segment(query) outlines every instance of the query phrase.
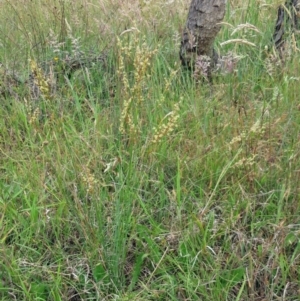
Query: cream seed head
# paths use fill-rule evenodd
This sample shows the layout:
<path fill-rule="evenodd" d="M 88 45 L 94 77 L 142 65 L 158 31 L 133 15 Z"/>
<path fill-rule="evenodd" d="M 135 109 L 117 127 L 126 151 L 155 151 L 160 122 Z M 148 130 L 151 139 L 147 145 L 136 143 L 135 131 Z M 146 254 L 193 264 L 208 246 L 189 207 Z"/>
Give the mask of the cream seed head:
<path fill-rule="evenodd" d="M 36 61 L 31 59 L 30 61 L 30 65 L 31 73 L 32 73 L 35 85 L 38 87 L 42 96 L 43 97 L 48 100 L 51 98 L 50 92 L 51 90 L 48 81 L 44 75 L 42 71 L 38 66 L 36 62 Z"/>
<path fill-rule="evenodd" d="M 152 145 L 160 143 L 164 138 L 170 136 L 177 126 L 177 122 L 179 118 L 179 105 L 178 103 L 174 105 L 174 107 L 173 111 L 166 115 L 165 119 L 167 116 L 168 120 L 166 123 L 154 128 L 154 132 L 153 137 L 150 143 Z"/>

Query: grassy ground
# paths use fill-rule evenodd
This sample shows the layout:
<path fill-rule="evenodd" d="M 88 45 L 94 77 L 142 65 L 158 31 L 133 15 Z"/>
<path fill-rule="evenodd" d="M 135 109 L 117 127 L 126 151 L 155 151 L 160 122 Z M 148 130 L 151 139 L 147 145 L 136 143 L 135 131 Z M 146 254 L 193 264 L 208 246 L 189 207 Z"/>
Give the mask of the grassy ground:
<path fill-rule="evenodd" d="M 187 17 L 188 1 L 116 1 L 32 1 L 6 0 L 0 2 L 0 59 L 7 69 L 16 70 L 24 81 L 32 69 L 41 74 L 38 86 L 45 88 L 36 100 L 28 91 L 26 83 L 13 89 L 13 94 L 2 93 L 0 109 L 0 300 L 213 300 L 299 300 L 300 292 L 300 202 L 300 151 L 299 52 L 291 38 L 282 63 L 272 50 L 267 51 L 274 26 L 277 4 L 270 0 L 228 1 L 225 22 L 215 44 L 221 53 L 231 52 L 242 57 L 232 74 L 215 74 L 212 84 L 196 82 L 190 73 L 181 69 L 178 55 L 181 31 Z M 105 63 L 96 63 L 67 77 L 61 72 L 53 92 L 43 80 L 52 74 L 44 75 L 37 69 L 45 60 L 55 62 L 55 68 L 62 71 L 65 58 L 91 52 L 106 54 Z M 255 45 L 233 42 L 221 47 L 220 43 L 240 38 Z M 3 78 L 0 84 L 3 92 L 8 84 Z"/>

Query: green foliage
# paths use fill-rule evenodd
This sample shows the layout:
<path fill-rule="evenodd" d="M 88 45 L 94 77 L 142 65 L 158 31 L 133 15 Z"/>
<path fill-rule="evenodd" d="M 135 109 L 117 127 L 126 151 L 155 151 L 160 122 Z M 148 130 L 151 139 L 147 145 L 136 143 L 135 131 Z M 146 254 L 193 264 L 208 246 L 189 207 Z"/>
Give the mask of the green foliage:
<path fill-rule="evenodd" d="M 0 57 L 8 71 L 15 65 L 22 80 L 20 86 L 8 82 L 6 72 L 0 82 L 0 300 L 7 300 L 225 300 L 294 300 L 298 299 L 300 255 L 299 228 L 299 126 L 299 55 L 292 38 L 283 61 L 264 46 L 269 43 L 276 15 L 276 6 L 256 1 L 228 3 L 226 22 L 215 44 L 221 53 L 229 51 L 240 58 L 232 73 L 220 71 L 213 75 L 212 83 L 198 82 L 190 72 L 181 69 L 178 56 L 181 26 L 185 23 L 185 4 L 179 1 L 176 7 L 159 1 L 130 1 L 130 7 L 117 1 L 95 1 L 94 5 L 81 1 L 55 1 L 54 7 L 49 1 L 27 2 L 8 0 L 2 3 L 0 27 Z M 34 96 L 26 87 L 29 70 L 28 58 L 35 58 L 36 68 L 44 68 L 43 83 L 48 83 L 52 94 Z M 66 56 L 79 58 L 82 66 L 74 72 L 65 72 Z M 104 60 L 86 64 L 92 52 L 107 50 Z M 166 21 L 165 11 L 170 14 Z"/>

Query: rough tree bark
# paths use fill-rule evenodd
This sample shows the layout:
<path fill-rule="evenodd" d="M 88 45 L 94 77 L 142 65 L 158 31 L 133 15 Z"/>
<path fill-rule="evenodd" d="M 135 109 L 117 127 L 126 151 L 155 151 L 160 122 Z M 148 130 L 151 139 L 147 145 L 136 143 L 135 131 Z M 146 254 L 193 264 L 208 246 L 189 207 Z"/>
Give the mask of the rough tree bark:
<path fill-rule="evenodd" d="M 189 11 L 186 26 L 182 38 L 180 50 L 180 58 L 183 65 L 193 69 L 197 56 L 207 56 L 215 61 L 213 46 L 213 42 L 221 27 L 219 23 L 223 20 L 225 13 L 225 6 L 226 0 L 192 0 Z"/>
<path fill-rule="evenodd" d="M 280 5 L 278 9 L 277 16 L 277 20 L 275 26 L 273 37 L 273 41 L 277 50 L 281 50 L 284 46 L 285 36 L 286 31 L 290 30 L 292 31 L 299 30 L 299 26 L 298 21 L 300 6 L 299 0 L 288 0 L 290 1 L 286 1 L 284 5 Z"/>

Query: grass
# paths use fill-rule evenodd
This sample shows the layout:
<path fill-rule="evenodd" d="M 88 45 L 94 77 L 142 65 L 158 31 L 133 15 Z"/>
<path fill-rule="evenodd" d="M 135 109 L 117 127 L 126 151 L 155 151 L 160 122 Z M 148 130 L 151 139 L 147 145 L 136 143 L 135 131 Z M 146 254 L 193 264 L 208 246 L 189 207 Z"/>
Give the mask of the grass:
<path fill-rule="evenodd" d="M 35 2 L 7 0 L 0 3 L 0 59 L 6 68 L 17 72 L 23 83 L 8 93 L 11 84 L 4 75 L 1 80 L 0 133 L 0 300 L 231 300 L 237 301 L 280 300 L 298 300 L 300 295 L 299 186 L 300 177 L 299 144 L 299 52 L 293 43 L 282 65 L 271 50 L 266 52 L 265 45 L 269 46 L 276 17 L 276 5 L 269 1 L 230 1 L 222 29 L 215 44 L 221 53 L 231 52 L 242 57 L 232 74 L 214 74 L 212 84 L 196 82 L 190 73 L 181 68 L 178 56 L 181 31 L 186 19 L 188 4 L 180 0 L 163 4 L 159 1 L 46 1 Z M 97 63 L 80 69 L 68 77 L 63 72 L 65 57 L 91 52 L 106 54 L 105 64 Z M 36 63 L 40 78 L 36 83 L 41 89 L 37 97 L 31 94 L 25 81 L 30 71 L 29 59 Z M 52 72 L 42 73 L 44 61 L 52 61 L 58 76 L 57 82 L 50 86 Z M 236 43 L 232 39 L 242 39 L 256 45 Z M 255 26 L 256 30 L 238 25 L 248 23 Z M 230 41 L 221 48 L 220 42 Z"/>

